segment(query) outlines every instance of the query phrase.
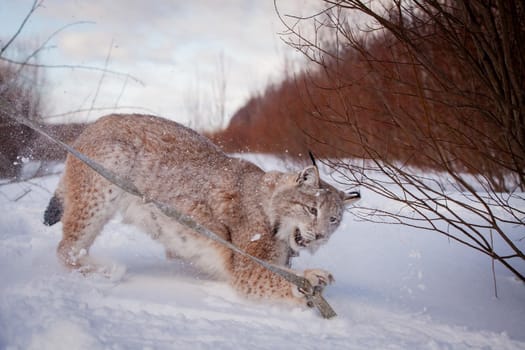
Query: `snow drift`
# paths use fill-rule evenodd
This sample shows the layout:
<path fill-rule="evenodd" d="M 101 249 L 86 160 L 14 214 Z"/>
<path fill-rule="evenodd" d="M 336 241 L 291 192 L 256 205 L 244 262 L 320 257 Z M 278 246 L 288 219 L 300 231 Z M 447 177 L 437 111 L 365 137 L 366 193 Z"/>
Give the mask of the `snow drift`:
<path fill-rule="evenodd" d="M 56 259 L 55 250 L 61 234 L 61 224 L 46 228 L 42 223 L 42 214 L 58 181 L 57 175 L 0 186 L 0 349 L 287 349 L 292 348 L 323 349 L 525 349 L 525 287 L 505 270 L 497 267 L 498 300 L 494 296 L 491 263 L 488 258 L 433 233 L 394 225 L 379 225 L 359 221 L 347 213 L 341 228 L 316 255 L 303 254 L 293 262 L 294 268 L 318 267 L 331 271 L 336 279 L 335 285 L 328 287 L 324 295 L 339 315 L 335 320 L 324 320 L 313 310 L 272 303 L 248 301 L 239 296 L 225 283 L 213 280 L 186 262 L 164 260 L 163 247 L 136 229 L 122 224 L 117 217 L 108 224 L 92 248 L 91 255 L 104 262 L 112 271 L 110 279 L 97 275 L 86 276 L 65 270 Z M 272 158 L 250 156 L 266 170 L 285 166 Z M 362 200 L 371 206 L 396 205 L 364 191 Z"/>

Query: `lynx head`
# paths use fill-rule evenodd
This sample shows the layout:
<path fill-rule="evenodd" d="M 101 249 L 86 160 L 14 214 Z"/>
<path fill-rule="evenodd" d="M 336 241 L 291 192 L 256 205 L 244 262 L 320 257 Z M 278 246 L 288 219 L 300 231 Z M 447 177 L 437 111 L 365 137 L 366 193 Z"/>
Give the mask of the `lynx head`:
<path fill-rule="evenodd" d="M 291 178 L 286 184 L 276 188 L 271 201 L 271 216 L 273 232 L 279 239 L 286 241 L 295 253 L 302 248 L 306 248 L 313 253 L 323 244 L 327 242 L 330 236 L 339 226 L 346 206 L 357 201 L 360 197 L 358 191 L 346 194 L 321 180 L 316 166 L 309 166 Z"/>

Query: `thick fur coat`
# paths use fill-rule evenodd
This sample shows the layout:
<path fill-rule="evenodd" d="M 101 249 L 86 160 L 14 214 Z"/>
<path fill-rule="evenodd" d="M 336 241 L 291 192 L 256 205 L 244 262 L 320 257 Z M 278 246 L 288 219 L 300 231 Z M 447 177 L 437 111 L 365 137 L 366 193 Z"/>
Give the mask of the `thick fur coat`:
<path fill-rule="evenodd" d="M 220 236 L 254 256 L 279 265 L 289 267 L 291 257 L 304 248 L 314 251 L 330 237 L 341 221 L 345 206 L 357 196 L 349 196 L 322 181 L 315 166 L 310 166 L 297 173 L 265 172 L 250 162 L 228 156 L 206 138 L 180 124 L 157 117 L 144 115 L 110 115 L 100 119 L 85 130 L 76 141 L 75 148 L 97 162 L 134 183 L 140 191 L 150 197 L 173 206 Z M 226 248 L 205 238 L 165 216 L 155 207 L 123 191 L 103 178 L 74 157 L 68 156 L 62 178 L 45 214 L 45 222 L 49 225 L 61 220 L 63 224 L 63 236 L 57 249 L 58 257 L 66 266 L 86 272 L 101 269 L 89 256 L 89 249 L 105 224 L 120 210 L 126 222 L 139 226 L 164 245 L 167 257 L 186 259 L 208 272 L 227 281 L 244 295 L 305 302 L 304 296 L 289 282 Z M 325 270 L 313 269 L 295 273 L 305 276 L 315 286 L 323 287 L 334 279 Z"/>

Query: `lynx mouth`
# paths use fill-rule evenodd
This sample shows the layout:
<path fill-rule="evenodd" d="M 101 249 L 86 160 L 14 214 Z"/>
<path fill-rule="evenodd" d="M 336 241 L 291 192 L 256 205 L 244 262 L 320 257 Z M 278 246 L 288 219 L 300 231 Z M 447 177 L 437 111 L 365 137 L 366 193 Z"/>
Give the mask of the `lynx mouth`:
<path fill-rule="evenodd" d="M 294 232 L 294 240 L 297 245 L 301 247 L 305 247 L 312 241 L 308 240 L 305 240 L 303 237 L 299 228 L 296 228 Z"/>

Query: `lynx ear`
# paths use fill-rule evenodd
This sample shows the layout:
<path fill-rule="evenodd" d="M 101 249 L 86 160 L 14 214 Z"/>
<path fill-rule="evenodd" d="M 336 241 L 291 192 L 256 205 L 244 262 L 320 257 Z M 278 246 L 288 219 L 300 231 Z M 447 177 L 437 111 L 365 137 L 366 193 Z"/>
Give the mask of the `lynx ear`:
<path fill-rule="evenodd" d="M 356 191 L 351 191 L 353 192 L 345 193 L 343 199 L 345 206 L 349 206 L 349 205 L 354 203 L 358 201 L 361 197 L 360 192 Z"/>
<path fill-rule="evenodd" d="M 306 185 L 318 188 L 320 183 L 320 178 L 318 168 L 315 166 L 308 166 L 299 173 L 296 179 L 296 182 L 300 185 Z"/>

